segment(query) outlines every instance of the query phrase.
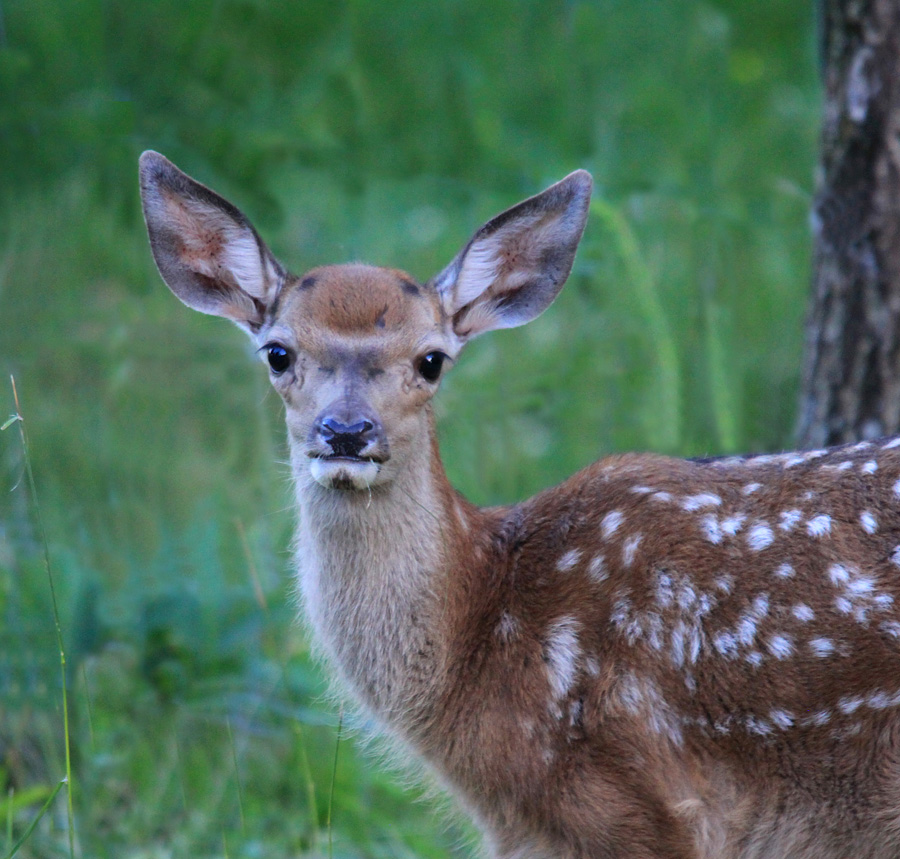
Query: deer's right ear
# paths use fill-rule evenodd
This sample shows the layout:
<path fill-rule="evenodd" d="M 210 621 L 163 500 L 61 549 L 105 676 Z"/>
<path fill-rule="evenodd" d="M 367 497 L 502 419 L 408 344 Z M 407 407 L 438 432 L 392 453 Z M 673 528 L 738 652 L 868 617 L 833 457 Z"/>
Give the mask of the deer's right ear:
<path fill-rule="evenodd" d="M 557 296 L 569 275 L 587 217 L 592 187 L 592 178 L 585 170 L 578 170 L 539 194 L 501 213 L 481 227 L 448 267 L 432 281 L 457 335 L 464 341 L 490 330 L 521 326 L 543 312 Z"/>
<path fill-rule="evenodd" d="M 259 329 L 265 318 L 266 311 L 282 286 L 286 273 L 262 241 L 246 217 L 235 207 L 215 193 L 186 175 L 160 154 L 148 150 L 140 157 L 140 180 L 143 209 L 154 259 L 165 282 L 180 300 L 195 310 L 230 319 L 251 333 Z"/>

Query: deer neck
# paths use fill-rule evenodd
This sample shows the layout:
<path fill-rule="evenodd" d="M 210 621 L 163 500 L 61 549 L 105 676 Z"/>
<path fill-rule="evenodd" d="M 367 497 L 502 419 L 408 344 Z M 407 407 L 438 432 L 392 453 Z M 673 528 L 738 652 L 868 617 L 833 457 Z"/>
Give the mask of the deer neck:
<path fill-rule="evenodd" d="M 327 655 L 337 667 L 342 678 L 363 704 L 386 723 L 409 730 L 411 722 L 427 720 L 429 705 L 445 671 L 446 655 L 441 631 L 446 621 L 445 585 L 448 574 L 448 558 L 457 558 L 465 549 L 458 537 L 464 510 L 445 475 L 437 451 L 432 417 L 428 416 L 429 444 L 419 445 L 391 483 L 373 488 L 371 493 L 325 489 L 307 477 L 307 464 L 294 461 L 299 519 L 297 541 L 300 586 L 309 618 Z"/>

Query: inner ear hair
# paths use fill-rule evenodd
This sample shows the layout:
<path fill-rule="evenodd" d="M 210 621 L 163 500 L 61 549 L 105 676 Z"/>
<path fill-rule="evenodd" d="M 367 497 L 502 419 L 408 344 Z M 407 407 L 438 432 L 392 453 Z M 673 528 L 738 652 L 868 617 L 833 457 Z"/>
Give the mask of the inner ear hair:
<path fill-rule="evenodd" d="M 244 214 L 233 205 L 210 189 L 194 180 L 158 153 L 145 151 L 140 160 L 141 196 L 153 255 L 163 279 L 178 298 L 190 307 L 201 312 L 228 318 L 252 332 L 258 329 L 282 285 L 286 274 Z"/>

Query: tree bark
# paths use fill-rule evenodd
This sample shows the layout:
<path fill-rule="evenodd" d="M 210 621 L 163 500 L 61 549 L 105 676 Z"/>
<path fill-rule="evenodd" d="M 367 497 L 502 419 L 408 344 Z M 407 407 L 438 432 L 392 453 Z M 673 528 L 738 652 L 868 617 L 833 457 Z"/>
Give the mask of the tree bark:
<path fill-rule="evenodd" d="M 896 0 L 819 0 L 825 97 L 820 166 L 812 217 L 814 240 L 813 296 L 806 329 L 806 352 L 798 434 L 801 447 L 814 447 L 882 436 L 900 431 L 900 2 Z"/>

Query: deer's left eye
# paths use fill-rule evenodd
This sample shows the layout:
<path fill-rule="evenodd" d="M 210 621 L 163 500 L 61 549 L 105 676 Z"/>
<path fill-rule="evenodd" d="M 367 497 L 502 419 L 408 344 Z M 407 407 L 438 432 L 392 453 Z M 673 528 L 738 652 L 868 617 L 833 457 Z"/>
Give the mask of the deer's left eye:
<path fill-rule="evenodd" d="M 282 373 L 287 370 L 291 363 L 291 356 L 287 349 L 281 345 L 273 343 L 267 346 L 267 359 L 272 372 L 277 375 Z"/>
<path fill-rule="evenodd" d="M 437 381 L 440 375 L 443 364 L 447 356 L 443 353 L 439 351 L 434 351 L 428 353 L 418 360 L 417 369 L 420 375 L 427 381 L 432 383 Z"/>

